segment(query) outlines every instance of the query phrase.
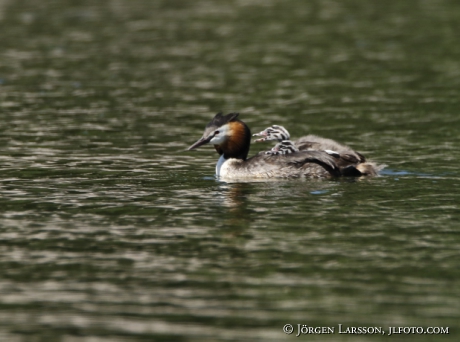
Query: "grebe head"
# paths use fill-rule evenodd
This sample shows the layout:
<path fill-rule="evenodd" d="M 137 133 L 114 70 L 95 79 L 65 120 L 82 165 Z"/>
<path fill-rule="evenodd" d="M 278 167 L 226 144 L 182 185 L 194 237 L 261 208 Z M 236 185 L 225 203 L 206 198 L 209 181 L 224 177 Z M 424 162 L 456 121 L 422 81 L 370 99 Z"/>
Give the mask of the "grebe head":
<path fill-rule="evenodd" d="M 255 142 L 261 142 L 273 140 L 281 141 L 290 139 L 290 135 L 288 131 L 282 126 L 277 125 L 273 125 L 258 133 L 252 135 L 255 136 L 261 136 L 264 138 L 256 139 Z"/>
<path fill-rule="evenodd" d="M 265 152 L 265 154 L 270 155 L 281 155 L 288 154 L 296 152 L 299 152 L 299 149 L 295 146 L 293 142 L 289 140 L 285 140 L 278 143 L 269 151 Z"/>
<path fill-rule="evenodd" d="M 217 152 L 221 155 L 223 154 L 225 159 L 232 158 L 236 158 L 245 160 L 249 151 L 251 133 L 249 129 L 246 124 L 245 124 L 237 118 L 240 113 L 232 113 L 225 115 L 219 113 L 206 125 L 203 137 L 189 147 L 188 150 L 192 150 L 206 144 L 213 144 Z"/>

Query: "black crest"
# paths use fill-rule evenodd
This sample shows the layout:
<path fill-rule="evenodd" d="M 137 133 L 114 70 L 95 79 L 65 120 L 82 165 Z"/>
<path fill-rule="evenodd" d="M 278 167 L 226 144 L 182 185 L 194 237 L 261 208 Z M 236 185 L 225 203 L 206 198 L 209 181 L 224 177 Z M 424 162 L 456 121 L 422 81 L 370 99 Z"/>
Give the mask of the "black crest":
<path fill-rule="evenodd" d="M 224 125 L 229 122 L 234 121 L 239 115 L 239 113 L 230 113 L 226 115 L 223 115 L 222 112 L 217 113 L 214 118 L 207 124 L 206 128 L 211 127 L 220 127 Z"/>

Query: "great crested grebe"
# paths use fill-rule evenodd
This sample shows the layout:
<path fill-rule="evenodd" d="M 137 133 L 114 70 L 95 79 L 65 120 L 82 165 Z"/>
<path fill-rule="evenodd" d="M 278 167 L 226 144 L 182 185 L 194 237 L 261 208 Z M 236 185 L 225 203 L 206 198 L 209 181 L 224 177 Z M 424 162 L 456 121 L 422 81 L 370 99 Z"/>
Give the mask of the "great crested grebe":
<path fill-rule="evenodd" d="M 278 143 L 270 150 L 265 152 L 265 154 L 270 155 L 279 155 L 292 153 L 299 152 L 299 150 L 292 141 L 288 140 L 282 140 L 282 141 Z"/>
<path fill-rule="evenodd" d="M 285 127 L 277 125 L 273 125 L 258 133 L 252 135 L 255 136 L 262 136 L 262 138 L 256 139 L 255 142 L 262 142 L 274 140 L 280 141 L 269 151 L 265 152 L 265 154 L 285 154 L 297 152 L 301 150 L 316 150 L 323 151 L 331 155 L 338 157 L 340 157 L 340 153 L 329 148 L 333 148 L 342 151 L 342 158 L 352 159 L 358 161 L 364 162 L 365 160 L 364 156 L 346 146 L 339 144 L 331 139 L 327 139 L 312 135 L 305 136 L 295 142 L 288 140 L 291 136 Z"/>
<path fill-rule="evenodd" d="M 287 143 L 288 148 L 282 148 L 282 153 L 267 153 L 261 152 L 247 160 L 250 144 L 251 134 L 247 125 L 238 118 L 239 113 L 232 113 L 225 115 L 218 113 L 206 126 L 203 136 L 187 150 L 192 150 L 205 144 L 213 144 L 220 157 L 216 166 L 216 173 L 218 177 L 230 179 L 249 178 L 296 178 L 300 177 L 321 178 L 326 178 L 344 176 L 351 176 L 355 177 L 367 175 L 376 175 L 382 167 L 370 162 L 366 162 L 364 156 L 348 147 L 340 144 L 332 140 L 310 135 L 301 138 L 294 142 L 289 141 L 290 135 L 283 126 L 271 126 L 279 131 L 264 134 L 258 133 L 265 137 L 257 141 L 276 140 Z"/>
<path fill-rule="evenodd" d="M 262 142 L 271 140 L 275 140 L 279 141 L 270 151 L 266 151 L 265 154 L 270 155 L 274 155 L 287 154 L 297 152 L 300 150 L 295 146 L 294 142 L 290 141 L 290 135 L 288 131 L 282 126 L 277 125 L 273 125 L 258 133 L 252 135 L 255 136 L 262 136 L 262 138 L 256 139 L 255 142 Z"/>
<path fill-rule="evenodd" d="M 277 125 L 273 125 L 258 133 L 253 134 L 253 136 L 260 136 L 263 138 L 256 139 L 255 142 L 262 142 L 272 140 L 282 141 L 286 141 L 290 139 L 290 135 L 288 131 L 282 126 Z"/>

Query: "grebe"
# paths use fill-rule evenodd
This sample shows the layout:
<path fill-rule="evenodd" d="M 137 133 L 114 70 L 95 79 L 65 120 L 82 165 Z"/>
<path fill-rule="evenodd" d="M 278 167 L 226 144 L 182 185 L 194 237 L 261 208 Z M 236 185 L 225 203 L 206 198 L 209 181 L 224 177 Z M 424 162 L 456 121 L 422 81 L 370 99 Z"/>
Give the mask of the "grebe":
<path fill-rule="evenodd" d="M 326 139 L 311 135 L 299 139 L 295 142 L 288 141 L 296 150 L 290 153 L 268 154 L 261 152 L 247 160 L 250 145 L 251 135 L 248 126 L 238 118 L 239 113 L 232 113 L 225 115 L 218 113 L 206 126 L 202 137 L 187 149 L 192 150 L 206 144 L 213 144 L 220 157 L 216 166 L 216 173 L 218 177 L 231 179 L 250 178 L 296 178 L 300 177 L 325 178 L 344 176 L 351 176 L 376 175 L 382 167 L 365 161 L 365 157 L 353 150 L 330 139 Z M 290 139 L 289 132 L 286 138 Z M 264 141 L 270 139 L 259 139 Z"/>
<path fill-rule="evenodd" d="M 299 152 L 299 150 L 292 141 L 288 140 L 282 140 L 282 141 L 278 143 L 270 150 L 265 152 L 265 154 L 270 155 L 279 155 L 292 153 Z"/>
<path fill-rule="evenodd" d="M 290 135 L 288 131 L 282 126 L 277 125 L 273 125 L 258 133 L 253 134 L 253 136 L 262 136 L 262 138 L 254 140 L 256 141 L 254 142 L 262 142 L 272 140 L 284 141 L 290 139 Z"/>
<path fill-rule="evenodd" d="M 333 156 L 340 157 L 340 153 L 332 149 L 340 150 L 344 158 L 351 159 L 350 161 L 363 162 L 365 161 L 364 156 L 348 147 L 340 144 L 333 140 L 319 137 L 315 135 L 308 135 L 299 139 L 298 141 L 294 142 L 289 139 L 291 136 L 286 128 L 277 125 L 273 125 L 266 128 L 261 132 L 253 134 L 252 136 L 262 136 L 263 138 L 254 140 L 254 142 L 260 142 L 274 140 L 280 141 L 269 151 L 265 152 L 265 154 L 284 154 L 302 151 L 323 151 Z"/>
<path fill-rule="evenodd" d="M 269 151 L 265 152 L 265 154 L 270 155 L 274 155 L 287 154 L 297 152 L 300 150 L 295 146 L 294 142 L 290 141 L 290 135 L 288 131 L 282 126 L 277 125 L 273 125 L 258 133 L 252 135 L 255 136 L 262 136 L 262 138 L 256 139 L 255 142 L 262 142 L 266 141 L 275 140 L 280 141 Z"/>

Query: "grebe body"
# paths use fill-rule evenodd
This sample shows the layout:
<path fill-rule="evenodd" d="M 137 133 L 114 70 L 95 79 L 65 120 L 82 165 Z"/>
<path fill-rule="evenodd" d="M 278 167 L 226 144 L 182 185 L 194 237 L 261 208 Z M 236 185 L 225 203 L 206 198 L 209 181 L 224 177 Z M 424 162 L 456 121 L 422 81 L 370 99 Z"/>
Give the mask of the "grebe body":
<path fill-rule="evenodd" d="M 238 118 L 239 113 L 232 113 L 225 115 L 219 113 L 207 124 L 202 138 L 188 148 L 189 151 L 205 144 L 213 144 L 220 157 L 216 166 L 216 175 L 221 178 L 228 179 L 259 178 L 297 178 L 301 177 L 320 178 L 326 178 L 344 176 L 353 176 L 376 175 L 381 167 L 366 161 L 364 156 L 348 147 L 331 140 L 311 135 L 301 138 L 294 142 L 289 140 L 290 136 L 284 127 L 275 125 L 268 128 L 273 130 L 264 135 L 264 131 L 254 135 L 264 136 L 259 141 L 278 140 L 279 142 L 271 151 L 261 152 L 248 159 L 247 157 L 250 145 L 251 133 L 248 126 Z"/>

